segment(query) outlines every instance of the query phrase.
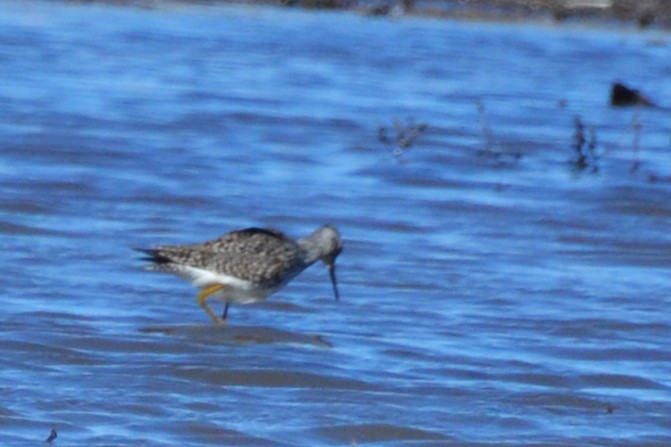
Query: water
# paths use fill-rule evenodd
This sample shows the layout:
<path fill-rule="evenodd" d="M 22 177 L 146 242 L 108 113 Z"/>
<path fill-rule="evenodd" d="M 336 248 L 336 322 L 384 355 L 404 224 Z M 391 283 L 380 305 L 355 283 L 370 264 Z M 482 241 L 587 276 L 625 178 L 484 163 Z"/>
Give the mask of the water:
<path fill-rule="evenodd" d="M 634 84 L 662 104 L 671 104 L 669 35 L 600 28 L 484 24 L 408 18 L 395 20 L 270 8 L 170 6 L 153 10 L 53 3 L 2 3 L 0 7 L 0 179 L 1 301 L 0 415 L 4 445 L 37 445 L 56 425 L 58 446 L 254 445 L 663 446 L 671 444 L 671 339 L 670 130 L 668 109 L 612 109 L 607 106 L 609 85 L 617 79 Z M 326 269 L 316 265 L 261 305 L 231 307 L 227 328 L 215 328 L 195 301 L 196 291 L 176 278 L 143 272 L 132 247 L 195 242 L 248 226 L 272 226 L 299 238 L 327 221 L 339 227 L 347 246 L 338 261 L 342 301 L 334 303 Z M 597 163 L 582 171 L 571 167 L 575 115 L 596 132 Z M 379 128 L 393 141 L 400 127 L 427 126 L 407 150 L 378 140 Z"/>

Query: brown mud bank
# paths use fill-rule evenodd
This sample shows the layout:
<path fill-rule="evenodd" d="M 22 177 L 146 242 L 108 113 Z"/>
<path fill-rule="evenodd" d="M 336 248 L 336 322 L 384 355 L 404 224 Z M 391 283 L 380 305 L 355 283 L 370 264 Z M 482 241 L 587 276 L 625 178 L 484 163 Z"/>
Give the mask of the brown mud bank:
<path fill-rule="evenodd" d="M 269 4 L 288 7 L 353 11 L 369 15 L 382 16 L 388 15 L 392 16 L 411 15 L 453 19 L 514 22 L 541 20 L 550 20 L 558 22 L 604 22 L 644 28 L 651 27 L 660 29 L 671 30 L 671 1 L 665 0 L 70 0 L 76 3 L 108 3 L 149 8 L 158 8 L 170 4 L 216 5 L 235 4 Z"/>

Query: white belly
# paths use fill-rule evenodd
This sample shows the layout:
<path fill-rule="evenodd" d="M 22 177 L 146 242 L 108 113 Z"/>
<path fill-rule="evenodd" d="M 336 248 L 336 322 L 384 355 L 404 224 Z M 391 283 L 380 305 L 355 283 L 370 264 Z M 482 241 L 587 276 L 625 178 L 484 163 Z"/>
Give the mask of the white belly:
<path fill-rule="evenodd" d="M 265 298 L 276 291 L 280 287 L 272 289 L 258 287 L 255 283 L 224 274 L 196 268 L 183 266 L 178 273 L 178 275 L 189 281 L 195 286 L 201 288 L 206 288 L 215 285 L 222 285 L 225 287 L 217 292 L 210 295 L 211 298 L 235 304 L 247 304 L 256 302 Z"/>
<path fill-rule="evenodd" d="M 272 294 L 275 290 L 262 289 L 246 286 L 240 287 L 240 284 L 227 284 L 223 289 L 211 295 L 211 298 L 234 304 L 250 304 L 261 300 Z"/>

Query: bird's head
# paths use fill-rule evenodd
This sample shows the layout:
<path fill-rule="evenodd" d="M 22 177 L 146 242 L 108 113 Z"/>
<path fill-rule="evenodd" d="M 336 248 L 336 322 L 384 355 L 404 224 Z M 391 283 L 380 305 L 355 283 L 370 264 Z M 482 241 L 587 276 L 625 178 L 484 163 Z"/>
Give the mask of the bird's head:
<path fill-rule="evenodd" d="M 338 256 L 343 250 L 343 243 L 340 234 L 336 228 L 330 225 L 326 225 L 319 229 L 318 232 L 320 241 L 321 253 L 320 260 L 327 266 L 332 284 L 336 301 L 339 301 L 339 294 L 337 286 L 335 267 L 335 261 Z"/>

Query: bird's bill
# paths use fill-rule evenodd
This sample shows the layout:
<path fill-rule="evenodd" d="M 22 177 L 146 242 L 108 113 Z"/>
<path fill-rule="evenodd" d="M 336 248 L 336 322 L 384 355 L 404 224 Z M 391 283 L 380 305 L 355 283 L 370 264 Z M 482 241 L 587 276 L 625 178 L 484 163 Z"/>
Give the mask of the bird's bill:
<path fill-rule="evenodd" d="M 339 294 L 337 286 L 336 276 L 335 269 L 335 265 L 336 264 L 332 263 L 328 264 L 329 274 L 332 284 L 336 301 L 339 301 Z"/>

